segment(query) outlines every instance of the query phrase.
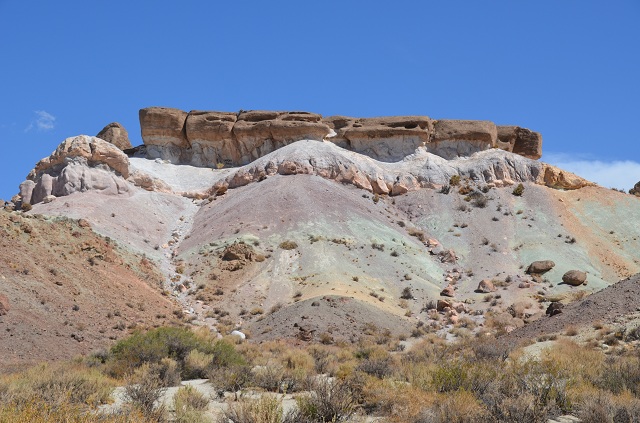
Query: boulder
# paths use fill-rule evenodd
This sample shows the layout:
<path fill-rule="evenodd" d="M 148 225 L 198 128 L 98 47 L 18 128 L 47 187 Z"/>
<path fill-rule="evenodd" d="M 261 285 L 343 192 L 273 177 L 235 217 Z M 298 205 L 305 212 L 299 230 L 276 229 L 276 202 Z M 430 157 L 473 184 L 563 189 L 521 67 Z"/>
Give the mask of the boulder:
<path fill-rule="evenodd" d="M 487 293 L 494 292 L 496 289 L 492 281 L 488 279 L 484 279 L 482 280 L 481 280 L 475 292 L 480 293 Z"/>
<path fill-rule="evenodd" d="M 50 156 L 39 161 L 31 172 L 29 179 L 33 180 L 37 175 L 56 167 L 59 165 L 66 165 L 72 159 L 80 159 L 81 162 L 90 166 L 103 165 L 107 166 L 121 175 L 126 179 L 129 175 L 129 161 L 127 155 L 115 146 L 99 138 L 85 135 L 81 135 L 65 139 Z"/>
<path fill-rule="evenodd" d="M 562 309 L 564 308 L 564 304 L 563 304 L 559 302 L 554 302 L 550 304 L 546 310 L 546 314 L 550 316 L 550 317 L 558 314 L 562 313 Z"/>
<path fill-rule="evenodd" d="M 543 274 L 547 272 L 552 269 L 555 265 L 554 261 L 548 260 L 544 260 L 540 261 L 535 261 L 531 263 L 528 267 L 526 271 L 527 274 Z"/>
<path fill-rule="evenodd" d="M 544 163 L 542 163 L 543 168 L 536 181 L 536 183 L 542 184 L 552 188 L 559 189 L 572 190 L 582 188 L 588 186 L 595 186 L 596 184 L 574 174 L 563 170 L 557 167 Z"/>
<path fill-rule="evenodd" d="M 587 277 L 587 273 L 582 271 L 576 270 L 571 270 L 567 272 L 562 276 L 563 282 L 569 285 L 576 286 L 582 285 L 586 281 Z"/>
<path fill-rule="evenodd" d="M 238 330 L 233 330 L 231 333 L 232 336 L 235 336 L 243 340 L 247 339 L 246 338 L 246 334 Z"/>
<path fill-rule="evenodd" d="M 132 148 L 126 129 L 119 123 L 113 122 L 104 127 L 96 136 L 96 137 L 104 140 L 114 145 L 121 150 L 127 150 Z"/>
<path fill-rule="evenodd" d="M 434 132 L 429 144 L 427 146 L 427 151 L 449 160 L 459 157 L 469 156 L 474 153 L 496 147 L 497 143 L 497 130 L 496 126 L 493 122 L 487 121 L 453 120 L 437 120 L 434 125 Z"/>
<path fill-rule="evenodd" d="M 636 196 L 640 196 L 640 182 L 637 182 L 632 189 L 629 190 L 629 194 L 635 195 Z"/>
<path fill-rule="evenodd" d="M 10 306 L 8 298 L 4 295 L 0 293 L 0 316 L 6 315 L 10 310 Z"/>
<path fill-rule="evenodd" d="M 223 251 L 222 256 L 222 260 L 228 261 L 235 260 L 252 260 L 255 253 L 253 248 L 246 244 L 236 243 L 229 246 Z"/>
<path fill-rule="evenodd" d="M 442 263 L 446 263 L 455 264 L 457 260 L 457 258 L 454 250 L 450 249 L 446 250 L 443 250 L 438 254 L 439 258 Z"/>
<path fill-rule="evenodd" d="M 456 313 L 468 313 L 468 310 L 465 304 L 461 302 L 455 302 L 451 304 L 452 309 L 456 311 Z"/>
<path fill-rule="evenodd" d="M 149 146 L 153 145 L 158 146 L 173 146 L 181 148 L 189 148 L 190 146 L 185 133 L 185 125 L 187 117 L 187 113 L 179 109 L 160 107 L 151 107 L 139 110 L 139 117 L 142 137 L 145 145 Z"/>
<path fill-rule="evenodd" d="M 440 293 L 441 296 L 450 297 L 454 297 L 455 295 L 455 290 L 453 286 L 451 285 L 449 285 L 443 289 Z"/>
<path fill-rule="evenodd" d="M 443 311 L 448 308 L 451 309 L 452 307 L 452 303 L 449 301 L 441 299 L 438 299 L 436 305 L 436 310 L 439 312 Z"/>

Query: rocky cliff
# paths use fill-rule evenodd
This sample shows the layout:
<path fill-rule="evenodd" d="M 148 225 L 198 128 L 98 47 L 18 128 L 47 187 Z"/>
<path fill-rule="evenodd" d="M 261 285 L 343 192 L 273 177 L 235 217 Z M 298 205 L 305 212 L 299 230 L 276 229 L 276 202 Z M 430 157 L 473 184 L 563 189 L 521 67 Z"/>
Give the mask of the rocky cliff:
<path fill-rule="evenodd" d="M 326 140 L 344 148 L 384 162 L 398 162 L 422 146 L 430 153 L 449 159 L 468 156 L 476 152 L 494 148 L 498 148 L 533 159 L 540 159 L 542 151 L 542 138 L 540 134 L 518 126 L 498 126 L 488 121 L 452 120 L 434 120 L 426 116 L 401 116 L 370 118 L 357 118 L 341 116 L 322 117 L 318 114 L 305 112 L 255 111 L 242 111 L 238 113 L 210 111 L 192 111 L 188 113 L 177 109 L 158 107 L 140 109 L 140 123 L 142 136 L 150 157 L 164 159 L 177 164 L 190 164 L 198 166 L 215 166 L 219 164 L 230 166 L 245 165 L 279 148 L 300 140 Z"/>
<path fill-rule="evenodd" d="M 451 177 L 456 175 L 476 182 L 501 186 L 527 182 L 563 189 L 575 189 L 590 185 L 588 181 L 536 160 L 541 156 L 542 140 L 540 134 L 518 126 L 497 126 L 490 121 L 434 120 L 425 116 L 403 116 L 374 118 L 326 117 L 309 112 L 243 111 L 238 113 L 203 111 L 186 112 L 176 109 L 153 107 L 140 110 L 140 122 L 144 148 L 130 150 L 126 130 L 117 123 L 109 124 L 96 138 L 83 135 L 66 139 L 50 156 L 41 160 L 20 186 L 20 201 L 24 204 L 34 204 L 79 192 L 94 191 L 112 195 L 129 193 L 137 187 L 149 191 L 171 193 L 192 198 L 204 198 L 276 175 L 310 174 L 352 185 L 376 194 L 398 195 L 423 188 L 439 188 L 448 184 Z M 175 171 L 189 173 L 188 178 L 177 177 L 174 185 L 154 176 L 153 160 L 179 165 Z M 183 182 L 196 178 L 198 182 Z"/>

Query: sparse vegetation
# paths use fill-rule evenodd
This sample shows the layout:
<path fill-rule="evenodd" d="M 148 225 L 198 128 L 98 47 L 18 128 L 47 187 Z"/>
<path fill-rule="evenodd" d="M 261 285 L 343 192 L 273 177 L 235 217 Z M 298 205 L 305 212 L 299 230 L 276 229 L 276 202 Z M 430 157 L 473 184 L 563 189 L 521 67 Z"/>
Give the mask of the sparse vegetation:
<path fill-rule="evenodd" d="M 279 245 L 280 248 L 286 250 L 292 250 L 298 248 L 298 246 L 296 242 L 290 240 L 286 240 L 282 242 Z"/>
<path fill-rule="evenodd" d="M 522 195 L 524 192 L 524 185 L 521 183 L 519 183 L 514 189 L 511 193 L 515 196 L 522 196 Z"/>
<path fill-rule="evenodd" d="M 452 421 L 505 422 L 518 421 L 545 422 L 552 417 L 568 413 L 579 416 L 585 421 L 618 421 L 616 416 L 634 415 L 640 408 L 640 361 L 635 353 L 624 351 L 608 356 L 601 351 L 573 343 L 566 337 L 545 336 L 540 340 L 556 339 L 556 344 L 533 358 L 516 351 L 510 353 L 490 336 L 474 337 L 471 332 L 476 325 L 472 318 L 464 317 L 457 322 L 452 332 L 459 341 L 447 342 L 433 334 L 434 326 L 419 321 L 411 334 L 422 338 L 406 352 L 391 334 L 371 323 L 362 327 L 363 337 L 355 345 L 339 343 L 329 331 L 318 335 L 320 343 L 298 348 L 283 341 L 237 345 L 225 340 L 216 340 L 202 332 L 190 332 L 185 329 L 160 328 L 122 340 L 111 350 L 84 362 L 79 361 L 66 365 L 40 365 L 26 371 L 0 376 L 0 421 L 60 421 L 83 422 L 95 412 L 87 409 L 108 402 L 111 388 L 125 383 L 125 396 L 129 405 L 119 416 L 104 416 L 100 421 L 149 421 L 205 422 L 203 411 L 211 400 L 190 386 L 180 388 L 173 398 L 175 412 L 165 408 L 157 400 L 175 375 L 193 377 L 203 372 L 218 393 L 232 394 L 234 399 L 223 412 L 219 422 L 297 422 L 346 421 L 357 412 L 394 422 L 424 422 L 436 416 Z M 116 381 L 105 374 L 125 355 L 135 361 L 129 372 Z M 625 340 L 628 336 L 620 329 L 601 327 L 602 341 L 614 345 Z M 507 327 L 514 318 L 507 314 L 489 316 L 484 330 Z M 276 392 L 295 394 L 296 403 L 287 414 L 283 411 L 282 399 Z M 256 388 L 269 392 L 261 394 L 243 395 L 248 390 L 255 393 Z M 565 330 L 565 336 L 575 336 L 573 327 Z M 171 344 L 171 348 L 158 347 L 161 343 Z M 426 309 L 435 309 L 433 301 Z"/>

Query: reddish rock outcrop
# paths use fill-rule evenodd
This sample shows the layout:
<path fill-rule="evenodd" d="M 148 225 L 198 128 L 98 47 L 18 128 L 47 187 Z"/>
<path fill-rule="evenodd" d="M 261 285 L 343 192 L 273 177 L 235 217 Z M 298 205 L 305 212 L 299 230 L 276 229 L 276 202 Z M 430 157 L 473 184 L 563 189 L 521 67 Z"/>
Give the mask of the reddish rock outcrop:
<path fill-rule="evenodd" d="M 185 124 L 187 117 L 187 113 L 179 109 L 160 107 L 151 107 L 139 110 L 139 117 L 141 129 L 141 133 L 143 140 L 146 145 L 168 146 L 174 146 L 182 148 L 186 148 L 190 147 L 185 132 Z"/>
<path fill-rule="evenodd" d="M 542 154 L 542 138 L 541 134 L 528 129 L 515 126 L 498 126 L 498 147 L 503 149 L 528 158 L 536 160 L 540 158 Z"/>
<path fill-rule="evenodd" d="M 240 113 L 233 128 L 233 132 L 238 148 L 238 157 L 233 161 L 245 164 L 288 144 L 304 139 L 321 141 L 330 133 L 330 129 L 326 124 L 322 123 L 320 115 L 306 112 L 249 111 Z"/>
<path fill-rule="evenodd" d="M 126 150 L 132 148 L 126 129 L 119 123 L 113 122 L 104 127 L 96 136 L 96 137 L 104 140 L 116 146 L 121 150 Z"/>
<path fill-rule="evenodd" d="M 197 111 L 193 110 L 187 115 L 186 122 L 186 136 L 191 144 L 197 143 L 214 145 L 228 141 L 232 138 L 232 131 L 237 118 L 237 114 L 229 112 L 203 111 Z"/>
<path fill-rule="evenodd" d="M 497 143 L 497 130 L 496 126 L 493 122 L 487 121 L 453 120 L 437 120 L 434 125 L 434 132 L 429 144 L 427 150 L 446 159 L 451 159 L 462 156 L 467 156 L 476 152 L 496 147 Z"/>
<path fill-rule="evenodd" d="M 582 188 L 588 186 L 594 186 L 595 184 L 570 172 L 565 171 L 555 166 L 544 163 L 542 163 L 542 169 L 536 182 L 543 185 L 553 188 L 571 190 Z"/>

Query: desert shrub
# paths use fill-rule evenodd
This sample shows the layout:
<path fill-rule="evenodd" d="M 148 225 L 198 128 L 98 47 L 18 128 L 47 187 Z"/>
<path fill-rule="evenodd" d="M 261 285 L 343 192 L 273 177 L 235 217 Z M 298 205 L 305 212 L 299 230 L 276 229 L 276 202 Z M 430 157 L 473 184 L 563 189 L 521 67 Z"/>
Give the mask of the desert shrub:
<path fill-rule="evenodd" d="M 42 402 L 54 407 L 65 404 L 70 405 L 84 405 L 95 406 L 108 402 L 115 382 L 101 373 L 97 369 L 85 367 L 77 363 L 59 363 L 55 364 L 43 364 L 35 366 L 22 373 L 13 376 L 0 383 L 0 403 L 13 402 L 17 404 L 28 404 L 36 400 L 35 406 Z"/>
<path fill-rule="evenodd" d="M 600 374 L 594 381 L 595 386 L 609 391 L 618 394 L 628 390 L 637 396 L 640 396 L 640 360 L 636 357 L 609 357 L 600 368 Z"/>
<path fill-rule="evenodd" d="M 225 392 L 232 392 L 237 400 L 239 396 L 239 392 L 252 380 L 251 368 L 247 365 L 231 365 L 233 366 L 218 368 L 210 368 L 209 370 L 208 377 L 211 384 L 219 396 L 222 397 Z"/>
<path fill-rule="evenodd" d="M 445 195 L 450 193 L 451 187 L 448 185 L 443 185 L 439 191 L 439 193 L 444 194 L 446 194 Z"/>
<path fill-rule="evenodd" d="M 482 339 L 477 339 L 471 342 L 471 348 L 476 359 L 481 360 L 498 360 L 503 361 L 507 359 L 509 354 L 509 351 L 507 347 L 498 343 L 494 338 L 488 338 L 486 337 Z"/>
<path fill-rule="evenodd" d="M 381 379 L 390 375 L 393 371 L 392 366 L 392 362 L 391 358 L 387 356 L 388 357 L 372 358 L 366 359 L 359 363 L 356 370 Z"/>
<path fill-rule="evenodd" d="M 127 378 L 128 382 L 124 390 L 124 398 L 126 403 L 135 410 L 139 412 L 145 417 L 158 422 L 162 421 L 165 411 L 164 405 L 159 401 L 165 391 L 164 384 L 160 375 L 148 362 L 139 367 Z"/>
<path fill-rule="evenodd" d="M 524 185 L 521 183 L 519 183 L 514 189 L 512 192 L 513 195 L 518 196 L 522 196 L 522 195 L 524 191 Z"/>
<path fill-rule="evenodd" d="M 414 299 L 411 287 L 404 287 L 399 298 L 407 300 L 411 299 Z"/>
<path fill-rule="evenodd" d="M 247 399 L 234 403 L 230 403 L 228 409 L 218 418 L 218 423 L 275 423 L 296 422 L 287 418 L 283 417 L 283 410 L 281 402 L 278 398 L 270 395 L 263 395 L 256 399 Z"/>
<path fill-rule="evenodd" d="M 203 423 L 209 420 L 204 417 L 204 411 L 207 409 L 209 401 L 205 395 L 191 386 L 183 386 L 174 394 L 174 406 L 177 423 Z"/>
<path fill-rule="evenodd" d="M 488 202 L 488 198 L 484 195 L 482 194 L 478 194 L 473 197 L 472 203 L 475 207 L 480 208 L 485 208 Z"/>
<path fill-rule="evenodd" d="M 450 177 L 449 184 L 451 186 L 458 186 L 460 183 L 461 178 L 460 175 L 453 175 Z"/>
<path fill-rule="evenodd" d="M 539 360 L 516 358 L 505 365 L 482 390 L 473 391 L 480 397 L 497 421 L 515 421 L 510 419 L 515 416 L 528 416 L 526 421 L 539 422 L 545 422 L 548 416 L 569 411 L 571 407 L 568 388 L 572 376 L 565 371 L 560 365 L 552 360 Z"/>
<path fill-rule="evenodd" d="M 302 423 L 321 422 L 336 422 L 345 421 L 351 417 L 356 410 L 357 402 L 350 386 L 345 381 L 338 379 L 332 379 L 320 378 L 309 381 L 309 394 L 300 396 L 296 398 L 297 410 L 294 411 L 291 417 L 294 421 Z"/>
<path fill-rule="evenodd" d="M 334 361 L 334 357 L 329 349 L 318 346 L 313 346 L 308 350 L 313 360 L 314 369 L 316 373 L 321 374 L 327 373 L 331 365 Z"/>
<path fill-rule="evenodd" d="M 262 366 L 257 366 L 252 369 L 252 377 L 253 385 L 255 386 L 271 392 L 279 392 L 283 386 L 283 381 L 285 377 L 285 371 L 284 367 L 276 363 L 269 363 Z"/>
<path fill-rule="evenodd" d="M 417 238 L 421 241 L 425 242 L 427 238 L 425 233 L 421 230 L 416 228 L 409 228 L 408 231 L 409 235 L 413 236 Z"/>
<path fill-rule="evenodd" d="M 35 398 L 26 403 L 12 402 L 3 403 L 0 409 L 0 422 L 23 423 L 49 423 L 54 422 L 77 423 L 92 423 L 98 421 L 102 423 L 127 423 L 131 422 L 142 423 L 152 423 L 154 420 L 149 419 L 137 412 L 129 410 L 123 410 L 117 414 L 109 415 L 103 415 L 99 417 L 88 411 L 83 407 L 76 404 L 63 403 L 54 405 L 40 398 Z"/>
<path fill-rule="evenodd" d="M 206 378 L 206 370 L 212 362 L 214 357 L 213 354 L 208 354 L 195 349 L 188 353 L 184 363 L 183 375 L 185 379 L 191 379 Z"/>
<path fill-rule="evenodd" d="M 469 392 L 463 390 L 448 394 L 442 397 L 431 407 L 423 411 L 421 415 L 413 421 L 416 423 L 447 423 L 451 422 L 462 423 L 479 423 L 490 422 L 488 413 L 484 406 Z"/>
<path fill-rule="evenodd" d="M 107 363 L 109 371 L 113 376 L 120 377 L 145 363 L 158 363 L 164 358 L 170 358 L 176 360 L 181 370 L 188 354 L 194 349 L 206 353 L 212 352 L 212 347 L 209 341 L 200 337 L 188 329 L 175 327 L 161 327 L 147 332 L 138 332 L 127 338 L 116 343 L 111 349 L 111 356 Z"/>
<path fill-rule="evenodd" d="M 380 251 L 384 251 L 384 244 L 376 243 L 375 242 L 371 244 L 371 246 L 372 248 Z"/>
<path fill-rule="evenodd" d="M 297 248 L 298 246 L 296 242 L 290 240 L 286 240 L 282 242 L 279 245 L 280 248 L 286 250 L 292 250 Z"/>

